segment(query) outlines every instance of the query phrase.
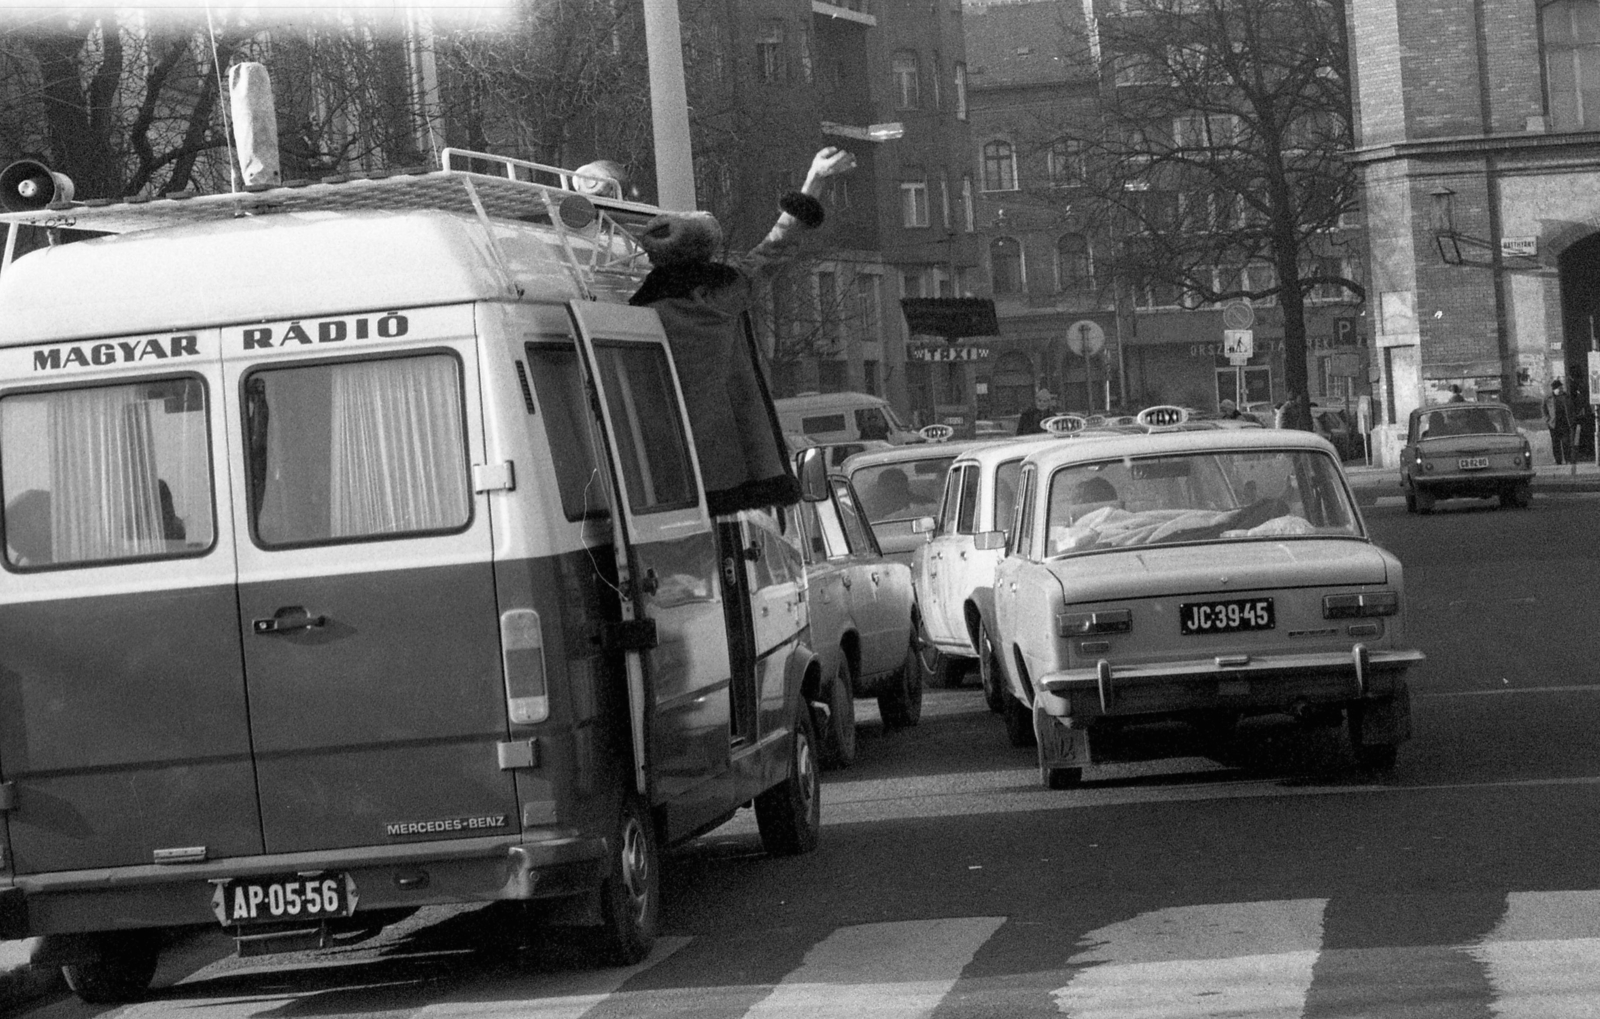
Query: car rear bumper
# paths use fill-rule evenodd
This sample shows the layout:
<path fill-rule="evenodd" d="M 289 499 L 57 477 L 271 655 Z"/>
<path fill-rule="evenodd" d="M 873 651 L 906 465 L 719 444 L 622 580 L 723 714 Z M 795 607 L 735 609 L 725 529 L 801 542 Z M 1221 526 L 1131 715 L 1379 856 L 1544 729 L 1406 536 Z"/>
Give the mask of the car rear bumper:
<path fill-rule="evenodd" d="M 1236 656 L 1119 667 L 1102 658 L 1094 668 L 1058 671 L 1040 677 L 1040 706 L 1045 714 L 1086 724 L 1097 717 L 1147 718 L 1221 709 L 1259 713 L 1338 704 L 1393 695 L 1408 667 L 1426 658 L 1417 650 L 1373 650 L 1359 644 L 1344 652 Z"/>
<path fill-rule="evenodd" d="M 565 828 L 523 833 L 521 838 L 492 837 L 214 860 L 191 865 L 143 865 L 15 876 L 0 892 L 0 938 L 16 938 L 30 935 L 220 923 L 212 908 L 218 882 L 242 877 L 329 872 L 348 873 L 355 883 L 359 901 L 357 916 L 366 911 L 455 903 L 544 898 L 580 893 L 596 886 L 604 875 L 605 839 Z"/>
<path fill-rule="evenodd" d="M 1439 497 L 1471 496 L 1486 497 L 1520 484 L 1531 483 L 1535 473 L 1531 470 L 1503 471 L 1485 471 L 1462 474 L 1412 476 L 1412 483 L 1415 488 Z"/>

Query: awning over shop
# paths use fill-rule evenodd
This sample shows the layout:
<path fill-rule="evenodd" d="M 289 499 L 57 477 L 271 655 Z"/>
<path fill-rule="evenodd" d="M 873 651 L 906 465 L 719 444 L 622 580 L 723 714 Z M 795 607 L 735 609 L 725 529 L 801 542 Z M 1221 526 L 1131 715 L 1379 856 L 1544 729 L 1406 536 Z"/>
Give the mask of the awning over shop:
<path fill-rule="evenodd" d="M 937 336 L 950 340 L 973 337 L 998 336 L 999 328 L 993 300 L 984 298 L 905 298 L 900 301 L 908 327 L 913 334 Z"/>

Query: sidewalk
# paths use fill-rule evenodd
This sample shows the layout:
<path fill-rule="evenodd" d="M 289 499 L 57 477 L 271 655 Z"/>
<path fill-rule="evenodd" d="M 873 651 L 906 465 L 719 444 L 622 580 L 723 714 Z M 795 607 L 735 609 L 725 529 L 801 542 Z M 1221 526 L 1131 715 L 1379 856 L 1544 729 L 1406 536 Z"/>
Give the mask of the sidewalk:
<path fill-rule="evenodd" d="M 1600 467 L 1591 461 L 1573 465 L 1535 464 L 1535 476 L 1532 486 L 1534 493 L 1565 492 L 1600 492 Z M 1381 496 L 1402 496 L 1398 468 L 1384 467 L 1369 467 L 1362 463 L 1346 463 L 1345 471 L 1360 505 L 1371 505 Z"/>
<path fill-rule="evenodd" d="M 38 939 L 27 939 L 16 941 L 0 941 L 0 1009 L 43 995 L 63 985 L 59 967 L 35 967 L 30 964 Z"/>

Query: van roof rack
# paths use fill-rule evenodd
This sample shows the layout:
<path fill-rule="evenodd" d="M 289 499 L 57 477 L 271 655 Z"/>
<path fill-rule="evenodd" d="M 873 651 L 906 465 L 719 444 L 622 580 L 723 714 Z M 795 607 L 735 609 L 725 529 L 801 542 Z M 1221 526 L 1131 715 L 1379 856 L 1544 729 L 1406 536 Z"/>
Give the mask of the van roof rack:
<path fill-rule="evenodd" d="M 621 198 L 618 182 L 505 156 L 448 148 L 440 151 L 441 170 L 419 168 L 387 172 L 327 176 L 318 181 L 294 180 L 278 185 L 253 185 L 237 192 L 201 196 L 189 191 L 153 197 L 56 202 L 35 210 L 0 213 L 0 222 L 47 228 L 71 229 L 120 234 L 292 212 L 437 210 L 489 220 L 521 222 L 554 229 L 574 270 L 639 275 L 649 263 L 634 234 L 660 208 Z"/>

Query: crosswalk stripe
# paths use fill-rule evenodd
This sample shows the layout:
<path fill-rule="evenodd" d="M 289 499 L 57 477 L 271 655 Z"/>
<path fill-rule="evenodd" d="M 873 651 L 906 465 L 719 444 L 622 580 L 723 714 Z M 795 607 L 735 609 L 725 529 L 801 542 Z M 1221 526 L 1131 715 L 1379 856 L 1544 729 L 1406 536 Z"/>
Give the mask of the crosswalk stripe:
<path fill-rule="evenodd" d="M 1600 1011 L 1600 911 L 1600 891 L 1518 892 L 1508 896 L 1506 912 L 1493 930 L 1470 952 L 1484 967 L 1495 995 L 1494 1014 L 1498 1019 L 1593 1019 Z"/>
<path fill-rule="evenodd" d="M 637 975 L 657 965 L 691 942 L 688 937 L 660 937 L 648 958 L 633 966 L 541 974 L 472 990 L 471 1000 L 448 1000 L 432 1003 L 414 1012 L 412 1019 L 491 1019 L 499 1016 L 520 1019 L 580 1019 Z"/>
<path fill-rule="evenodd" d="M 1069 965 L 1085 966 L 1052 995 L 1062 1013 L 1077 1019 L 1174 1019 L 1180 1017 L 1249 1015 L 1254 1019 L 1299 1019 L 1313 979 L 1313 968 L 1321 947 L 1324 898 L 1178 907 L 1156 910 L 1089 932 L 1084 939 L 1099 944 L 1070 958 Z"/>
<path fill-rule="evenodd" d="M 1006 920 L 1000 917 L 961 918 L 877 923 L 840 928 L 816 944 L 806 955 L 803 963 L 746 1013 L 746 1019 L 914 1019 L 929 1016 L 953 987 L 978 950 Z"/>

